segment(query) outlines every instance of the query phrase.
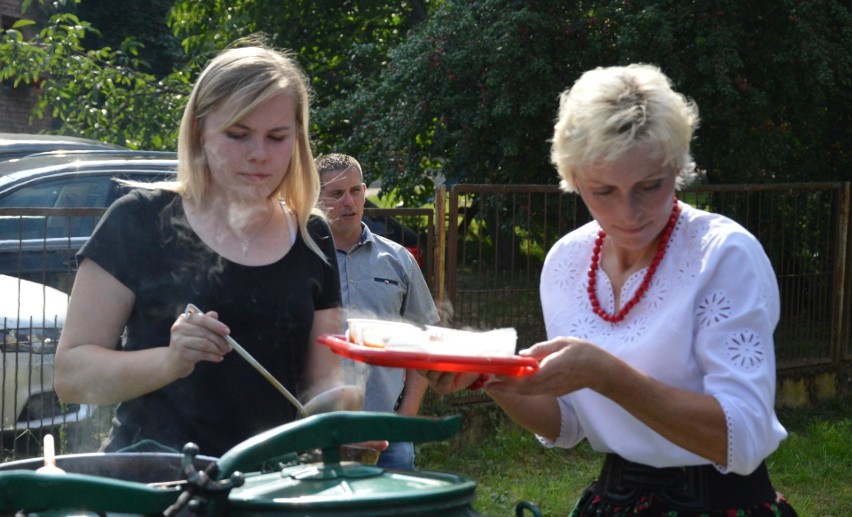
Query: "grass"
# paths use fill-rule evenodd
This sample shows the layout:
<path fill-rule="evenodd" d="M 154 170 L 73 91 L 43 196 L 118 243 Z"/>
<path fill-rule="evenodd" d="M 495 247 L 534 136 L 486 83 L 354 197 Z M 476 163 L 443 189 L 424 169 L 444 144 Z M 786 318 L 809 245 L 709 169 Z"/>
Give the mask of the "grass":
<path fill-rule="evenodd" d="M 852 402 L 836 402 L 821 408 L 779 411 L 779 418 L 791 434 L 782 444 L 778 451 L 768 459 L 768 466 L 778 490 L 784 493 L 802 516 L 852 516 Z"/>
<path fill-rule="evenodd" d="M 547 516 L 567 515 L 582 491 L 596 476 L 602 464 L 602 455 L 594 452 L 585 441 L 579 446 L 569 450 L 545 448 L 531 435 L 504 417 L 494 405 L 486 404 L 453 408 L 439 407 L 435 414 L 462 413 L 465 417 L 464 431 L 448 442 L 418 444 L 417 463 L 419 469 L 450 472 L 472 478 L 478 482 L 477 497 L 473 507 L 480 513 L 494 517 L 514 515 L 514 507 L 521 500 L 532 502 Z M 801 516 L 852 516 L 852 401 L 831 403 L 816 409 L 779 410 L 779 418 L 791 434 L 766 461 L 776 489 L 785 495 Z"/>

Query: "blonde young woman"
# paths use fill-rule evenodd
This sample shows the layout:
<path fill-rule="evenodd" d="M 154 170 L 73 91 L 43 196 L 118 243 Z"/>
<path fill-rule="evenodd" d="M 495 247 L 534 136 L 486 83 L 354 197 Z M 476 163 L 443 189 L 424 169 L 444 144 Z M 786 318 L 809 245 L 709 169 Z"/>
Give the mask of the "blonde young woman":
<path fill-rule="evenodd" d="M 566 191 L 578 193 L 595 220 L 563 237 L 549 251 L 541 276 L 540 293 L 548 340 L 520 353 L 540 359 L 540 370 L 530 377 L 485 381 L 486 392 L 518 423 L 537 435 L 545 445 L 570 448 L 584 440 L 607 457 L 601 473 L 580 498 L 571 516 L 664 516 L 795 515 L 795 511 L 772 487 L 764 461 L 787 435 L 774 413 L 775 371 L 773 333 L 779 317 L 779 293 L 773 269 L 759 242 L 740 225 L 725 217 L 691 207 L 676 198 L 676 191 L 696 175 L 689 145 L 698 122 L 697 106 L 671 88 L 670 80 L 655 66 L 633 65 L 590 70 L 562 95 L 552 143 L 552 158 Z M 438 391 L 447 392 L 470 386 L 477 376 L 424 372 Z"/>
<path fill-rule="evenodd" d="M 178 450 L 189 440 L 199 445 L 201 453 L 216 456 L 257 433 L 295 419 L 295 408 L 226 344 L 225 336 L 230 334 L 291 391 L 305 398 L 343 383 L 339 359 L 314 341 L 318 334 L 339 332 L 342 326 L 335 251 L 327 223 L 313 213 L 320 187 L 308 139 L 309 89 L 304 74 L 290 55 L 258 44 L 225 50 L 207 65 L 194 86 L 181 123 L 178 147 L 179 167 L 176 183 L 135 190 L 114 203 L 78 255 L 79 267 L 55 364 L 55 388 L 62 401 L 120 405 L 103 450 L 114 451 L 146 441 Z M 189 302 L 202 309 L 202 313 L 184 313 Z M 126 327 L 122 346 L 116 347 Z"/>

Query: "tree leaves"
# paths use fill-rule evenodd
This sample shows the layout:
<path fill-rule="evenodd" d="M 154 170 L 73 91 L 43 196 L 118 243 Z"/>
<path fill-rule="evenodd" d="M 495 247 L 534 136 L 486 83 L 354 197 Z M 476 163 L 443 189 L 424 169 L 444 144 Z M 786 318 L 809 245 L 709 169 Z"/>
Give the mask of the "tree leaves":
<path fill-rule="evenodd" d="M 49 112 L 61 122 L 60 132 L 79 134 L 139 148 L 174 149 L 182 106 L 199 71 L 212 56 L 237 38 L 262 31 L 276 47 L 292 49 L 310 77 L 315 95 L 311 130 L 316 152 L 340 151 L 359 156 L 368 179 L 383 179 L 385 191 L 397 188 L 404 203 L 420 204 L 434 192 L 433 178 L 442 177 L 449 183 L 552 183 L 555 174 L 549 162 L 549 142 L 559 94 L 588 68 L 641 61 L 659 64 L 680 90 L 697 101 L 703 118 L 693 147 L 698 163 L 715 183 L 849 179 L 852 174 L 852 95 L 852 17 L 847 6 L 837 0 L 728 2 L 684 2 L 672 0 L 551 2 L 543 0 L 424 0 L 407 2 L 312 0 L 275 1 L 175 0 L 165 20 L 144 20 L 127 39 L 115 27 L 106 35 L 76 14 L 84 11 L 105 22 L 115 15 L 114 4 L 89 0 L 85 9 L 75 0 L 52 2 L 42 0 L 34 5 L 52 13 L 43 27 L 22 19 L 0 37 L 0 78 L 18 89 L 30 84 L 41 89 L 34 116 Z M 167 22 L 171 41 L 158 41 Z M 137 2 L 127 1 L 121 9 L 133 10 Z"/>

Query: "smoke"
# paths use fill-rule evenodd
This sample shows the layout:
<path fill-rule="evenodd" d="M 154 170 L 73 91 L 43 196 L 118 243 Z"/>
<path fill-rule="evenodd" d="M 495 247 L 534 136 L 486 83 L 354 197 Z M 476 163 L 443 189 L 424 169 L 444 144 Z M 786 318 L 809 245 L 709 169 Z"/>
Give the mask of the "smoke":
<path fill-rule="evenodd" d="M 370 365 L 365 363 L 347 358 L 342 358 L 344 379 L 345 384 L 354 385 L 359 387 L 366 391 L 367 382 L 370 374 Z M 344 332 L 349 333 L 349 321 L 353 319 L 379 319 L 373 312 L 364 312 L 356 311 L 347 315 Z"/>
<path fill-rule="evenodd" d="M 454 309 L 452 303 L 448 299 L 445 298 L 438 300 L 436 304 L 439 316 L 440 325 L 443 326 L 452 327 L 454 315 Z"/>
<path fill-rule="evenodd" d="M 348 385 L 353 385 L 358 387 L 365 391 L 370 372 L 370 365 L 365 363 L 347 358 L 343 358 L 342 362 L 344 378 L 344 383 Z"/>

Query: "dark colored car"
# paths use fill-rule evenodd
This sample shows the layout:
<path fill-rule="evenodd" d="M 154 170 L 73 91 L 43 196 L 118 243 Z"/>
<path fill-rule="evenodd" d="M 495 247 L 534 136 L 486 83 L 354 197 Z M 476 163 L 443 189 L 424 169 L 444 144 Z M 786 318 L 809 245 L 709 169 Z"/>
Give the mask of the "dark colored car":
<path fill-rule="evenodd" d="M 148 182 L 174 179 L 176 163 L 175 153 L 124 151 L 73 151 L 36 154 L 17 159 L 0 162 L 0 273 L 42 283 L 69 293 L 76 268 L 74 255 L 91 234 L 100 216 L 100 212 L 129 189 L 113 180 L 117 178 Z M 73 208 L 76 213 L 67 213 Z"/>
<path fill-rule="evenodd" d="M 176 154 L 153 151 L 104 150 L 100 151 L 61 151 L 30 155 L 22 158 L 0 162 L 0 273 L 42 283 L 69 293 L 76 270 L 75 254 L 91 234 L 103 210 L 129 189 L 113 180 L 118 178 L 136 181 L 150 182 L 174 179 L 177 163 Z M 367 214 L 363 219 L 373 232 L 395 241 L 409 249 L 422 266 L 424 258 L 424 239 L 393 216 Z M 62 213 L 53 214 L 44 209 L 65 209 Z M 368 201 L 367 209 L 378 208 Z"/>
<path fill-rule="evenodd" d="M 0 160 L 7 160 L 43 152 L 75 150 L 121 150 L 126 148 L 115 145 L 91 139 L 77 137 L 42 134 L 16 133 L 0 133 Z"/>

